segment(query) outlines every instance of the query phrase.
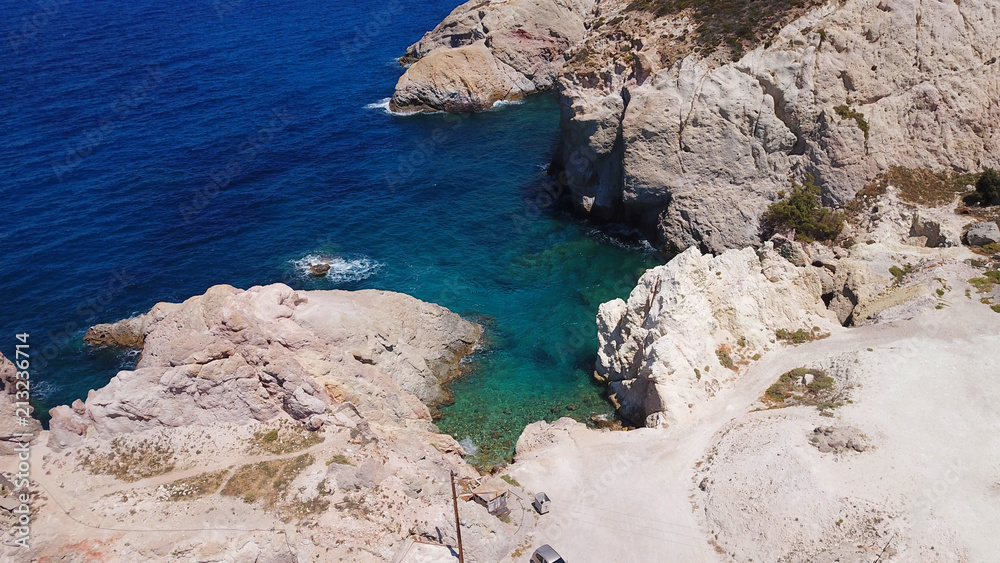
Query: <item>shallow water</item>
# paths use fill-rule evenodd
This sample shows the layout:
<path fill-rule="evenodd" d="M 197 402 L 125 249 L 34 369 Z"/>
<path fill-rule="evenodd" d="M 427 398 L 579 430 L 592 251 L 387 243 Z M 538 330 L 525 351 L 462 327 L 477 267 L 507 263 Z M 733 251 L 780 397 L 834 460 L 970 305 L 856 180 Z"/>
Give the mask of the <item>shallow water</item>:
<path fill-rule="evenodd" d="M 594 317 L 599 302 L 628 293 L 640 273 L 655 262 L 640 246 L 627 248 L 552 209 L 541 187 L 558 124 L 558 109 L 549 95 L 470 116 L 392 116 L 383 105 L 401 71 L 394 58 L 446 15 L 457 1 L 389 2 L 369 9 L 309 0 L 138 2 L 60 4 L 42 19 L 37 4 L 0 5 L 10 56 L 0 57 L 1 189 L 0 269 L 0 351 L 12 354 L 15 332 L 31 332 L 37 398 L 45 408 L 82 398 L 136 360 L 132 355 L 86 348 L 79 339 L 88 326 L 144 312 L 158 301 L 180 301 L 221 282 L 240 287 L 283 281 L 297 288 L 375 288 L 404 292 L 448 307 L 487 326 L 488 347 L 470 361 L 470 374 L 454 384 L 455 404 L 444 408 L 440 428 L 479 445 L 478 460 L 489 463 L 506 457 L 523 426 L 533 420 L 610 410 L 588 378 L 596 348 Z M 316 280 L 302 275 L 302 258 L 318 253 L 340 257 L 328 277 Z"/>

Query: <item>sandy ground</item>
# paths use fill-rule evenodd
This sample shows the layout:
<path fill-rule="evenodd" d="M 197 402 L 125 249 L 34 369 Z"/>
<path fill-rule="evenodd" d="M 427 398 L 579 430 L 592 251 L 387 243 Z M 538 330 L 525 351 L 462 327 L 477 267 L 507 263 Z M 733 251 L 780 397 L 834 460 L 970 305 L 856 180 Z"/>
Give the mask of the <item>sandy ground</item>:
<path fill-rule="evenodd" d="M 882 313 L 882 318 L 901 320 L 843 330 L 824 340 L 773 351 L 746 370 L 735 386 L 713 398 L 700 421 L 683 428 L 621 432 L 596 431 L 565 421 L 550 430 L 553 444 L 521 454 L 510 472 L 529 490 L 546 492 L 553 500 L 551 513 L 541 516 L 531 548 L 549 542 L 569 562 L 820 561 L 994 561 L 1000 550 L 1000 417 L 1000 315 L 964 292 L 973 272 L 961 263 L 952 263 L 926 275 L 944 278 L 949 289 L 940 300 L 945 307 L 935 310 L 933 298 Z M 814 407 L 800 406 L 758 412 L 760 395 L 784 372 L 798 366 L 825 367 L 851 400 L 824 417 Z M 809 441 L 816 427 L 848 428 L 860 436 L 865 449 L 822 453 Z"/>

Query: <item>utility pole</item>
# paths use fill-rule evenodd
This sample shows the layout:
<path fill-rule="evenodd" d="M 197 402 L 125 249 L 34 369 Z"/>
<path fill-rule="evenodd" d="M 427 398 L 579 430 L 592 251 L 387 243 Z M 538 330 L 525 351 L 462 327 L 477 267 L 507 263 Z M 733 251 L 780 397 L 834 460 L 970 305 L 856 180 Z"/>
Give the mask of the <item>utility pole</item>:
<path fill-rule="evenodd" d="M 458 546 L 459 554 L 459 563 L 464 563 L 464 554 L 461 533 L 461 525 L 459 515 L 456 489 L 455 484 L 455 475 L 454 471 L 451 471 L 451 484 L 453 496 L 453 505 L 454 507 Z"/>

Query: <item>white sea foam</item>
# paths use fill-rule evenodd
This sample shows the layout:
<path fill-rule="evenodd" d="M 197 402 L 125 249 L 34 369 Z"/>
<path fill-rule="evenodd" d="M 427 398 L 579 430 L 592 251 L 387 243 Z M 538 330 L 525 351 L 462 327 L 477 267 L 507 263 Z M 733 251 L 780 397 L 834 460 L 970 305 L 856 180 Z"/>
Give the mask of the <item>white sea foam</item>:
<path fill-rule="evenodd" d="M 392 111 L 389 105 L 391 98 L 387 97 L 376 102 L 365 105 L 365 109 L 376 110 L 389 115 L 404 117 L 421 114 L 421 112 L 402 112 Z M 439 111 L 422 113 L 431 114 L 444 113 Z"/>
<path fill-rule="evenodd" d="M 324 277 L 332 283 L 341 284 L 360 281 L 375 275 L 385 264 L 365 256 L 324 256 L 313 254 L 291 262 L 297 273 L 304 277 L 311 277 L 310 263 L 325 262 L 330 263 L 330 269 Z"/>
<path fill-rule="evenodd" d="M 459 443 L 463 448 L 469 456 L 474 456 L 478 452 L 478 448 L 473 441 L 470 436 L 466 436 L 465 438 L 459 441 Z"/>
<path fill-rule="evenodd" d="M 524 97 L 516 100 L 499 100 L 493 103 L 492 107 L 488 111 L 492 111 L 499 110 L 507 106 L 514 105 L 520 105 L 524 103 Z"/>
<path fill-rule="evenodd" d="M 56 392 L 60 390 L 60 386 L 52 383 L 46 379 L 33 379 L 31 387 L 31 397 L 40 401 L 43 403 L 48 403 L 51 398 Z"/>
<path fill-rule="evenodd" d="M 134 369 L 141 354 L 141 349 L 130 348 L 123 351 L 119 360 L 119 370 L 126 369 L 130 370 Z"/>
<path fill-rule="evenodd" d="M 369 109 L 381 110 L 386 113 L 392 113 L 389 107 L 389 105 L 391 98 L 387 97 L 382 99 L 377 102 L 366 104 L 364 108 Z"/>
<path fill-rule="evenodd" d="M 614 229 L 610 232 L 598 229 L 589 229 L 589 235 L 605 243 L 625 249 L 647 252 L 654 252 L 655 248 L 647 239 L 634 230 L 621 228 L 623 229 Z"/>

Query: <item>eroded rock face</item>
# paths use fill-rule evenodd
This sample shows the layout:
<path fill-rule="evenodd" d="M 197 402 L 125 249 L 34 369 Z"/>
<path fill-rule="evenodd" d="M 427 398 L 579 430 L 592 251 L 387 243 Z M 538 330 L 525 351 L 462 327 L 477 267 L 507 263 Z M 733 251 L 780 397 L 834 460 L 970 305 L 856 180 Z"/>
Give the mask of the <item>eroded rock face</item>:
<path fill-rule="evenodd" d="M 778 346 L 824 338 L 843 326 L 863 323 L 883 309 L 928 292 L 925 274 L 911 286 L 898 288 L 889 268 L 915 259 L 898 255 L 883 243 L 854 245 L 850 250 L 813 243 L 805 245 L 777 235 L 757 249 L 728 250 L 715 257 L 692 247 L 666 264 L 650 269 L 641 277 L 627 301 L 618 299 L 601 304 L 597 317 L 599 348 L 594 377 L 607 383 L 609 395 L 624 419 L 638 426 L 657 427 L 687 424 L 698 417 L 707 401 L 724 388 L 732 386 L 748 366 Z"/>
<path fill-rule="evenodd" d="M 998 24 L 994 3 L 987 1 L 928 4 L 914 0 L 882 1 L 875 10 L 868 2 L 852 0 L 819 8 L 789 24 L 767 47 L 761 46 L 731 64 L 697 54 L 670 58 L 670 37 L 682 34 L 675 21 L 646 26 L 628 26 L 636 16 L 626 14 L 625 33 L 638 34 L 627 54 L 604 27 L 589 36 L 584 47 L 600 52 L 586 64 L 569 66 L 558 82 L 563 116 L 560 147 L 556 159 L 579 208 L 588 213 L 640 224 L 665 250 L 680 251 L 694 244 L 711 251 L 758 244 L 759 216 L 789 185 L 788 178 L 811 173 L 823 187 L 826 203 L 843 204 L 889 165 L 969 171 L 998 165 L 1000 110 L 991 94 L 1000 86 L 1000 66 L 994 30 Z"/>
<path fill-rule="evenodd" d="M 327 412 L 330 405 L 349 400 L 383 414 L 385 419 L 430 419 L 427 407 L 447 399 L 443 384 L 457 373 L 459 360 L 473 349 L 482 329 L 441 307 L 400 294 L 370 290 L 354 292 L 334 291 L 296 292 L 282 283 L 243 291 L 229 286 L 214 286 L 207 293 L 179 304 L 161 303 L 143 316 L 93 328 L 87 335 L 91 343 L 142 344 L 142 355 L 135 370 L 121 372 L 104 388 L 90 392 L 86 402 L 52 409 L 52 445 L 75 446 L 89 430 L 105 437 L 160 428 L 270 420 L 282 412 L 301 422 Z"/>
<path fill-rule="evenodd" d="M 27 381 L 17 378 L 17 366 L 0 353 L 0 411 L 3 415 L 0 419 L 0 455 L 6 455 L 14 453 L 18 443 L 34 440 L 38 435 L 42 425 L 36 420 L 28 416 L 20 417 L 16 410 L 18 402 L 23 402 L 25 398 L 17 396 L 18 391 L 24 391 L 31 382 L 30 377 L 30 369 Z M 17 423 L 17 418 L 26 418 L 27 423 L 24 427 Z M 20 380 L 22 385 L 17 385 Z M 29 412 L 34 410 L 29 407 Z"/>
<path fill-rule="evenodd" d="M 579 210 L 596 218 L 624 221 L 639 227 L 663 250 L 677 253 L 693 245 L 712 252 L 759 244 L 761 214 L 795 180 L 811 173 L 824 191 L 825 204 L 843 204 L 889 166 L 972 172 L 1000 165 L 1000 110 L 994 94 L 1000 86 L 1000 53 L 994 31 L 1000 23 L 992 0 L 928 3 L 913 0 L 885 0 L 875 5 L 857 0 L 788 10 L 778 20 L 783 29 L 732 63 L 726 46 L 698 49 L 690 38 L 698 34 L 700 16 L 682 13 L 657 17 L 613 0 L 590 2 L 512 0 L 508 2 L 466 3 L 409 50 L 403 60 L 414 64 L 398 83 L 392 104 L 396 110 L 474 110 L 555 85 L 561 108 L 560 141 L 552 163 Z"/>
<path fill-rule="evenodd" d="M 608 382 L 608 391 L 618 405 L 621 416 L 634 423 L 651 427 L 683 424 L 695 417 L 695 409 L 735 376 L 736 365 L 774 344 L 776 328 L 833 330 L 838 324 L 823 302 L 822 268 L 810 266 L 796 267 L 768 247 L 761 257 L 752 249 L 728 251 L 716 257 L 705 255 L 693 247 L 666 264 L 646 271 L 626 302 L 619 299 L 601 305 L 597 318 L 600 344 L 595 375 Z"/>
<path fill-rule="evenodd" d="M 405 112 L 442 110 L 461 112 L 487 109 L 499 100 L 516 100 L 530 93 L 551 88 L 565 61 L 565 50 L 583 39 L 586 31 L 584 21 L 595 0 L 524 0 L 486 1 L 472 0 L 457 8 L 433 30 L 408 48 L 400 62 L 412 65 L 398 82 L 390 104 L 392 110 Z"/>

